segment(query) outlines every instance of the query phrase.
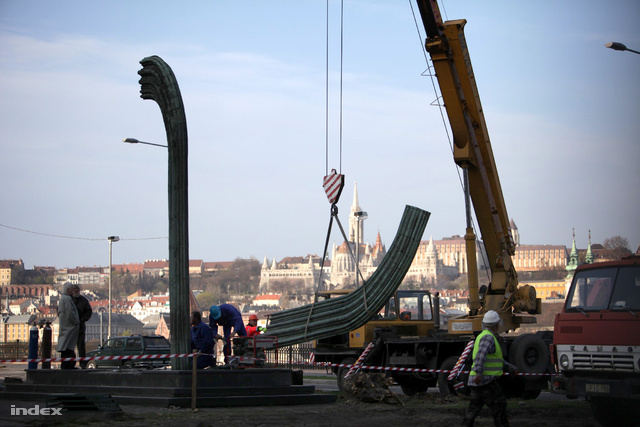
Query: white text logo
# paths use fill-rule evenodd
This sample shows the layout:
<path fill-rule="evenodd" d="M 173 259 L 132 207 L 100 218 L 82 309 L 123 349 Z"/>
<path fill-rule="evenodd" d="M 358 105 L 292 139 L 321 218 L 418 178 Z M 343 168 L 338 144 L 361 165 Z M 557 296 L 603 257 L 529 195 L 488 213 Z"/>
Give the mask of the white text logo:
<path fill-rule="evenodd" d="M 38 405 L 32 408 L 18 408 L 14 406 L 16 405 L 11 405 L 11 415 L 61 415 L 62 408 L 42 408 Z"/>

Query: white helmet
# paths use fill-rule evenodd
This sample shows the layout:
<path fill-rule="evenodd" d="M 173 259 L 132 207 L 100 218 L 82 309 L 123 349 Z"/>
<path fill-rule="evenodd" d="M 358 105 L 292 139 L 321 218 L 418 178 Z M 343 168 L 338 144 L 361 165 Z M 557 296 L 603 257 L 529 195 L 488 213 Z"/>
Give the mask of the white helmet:
<path fill-rule="evenodd" d="M 482 322 L 485 324 L 495 324 L 499 323 L 501 319 L 500 318 L 499 314 L 495 311 L 493 310 L 489 310 L 484 314 Z"/>

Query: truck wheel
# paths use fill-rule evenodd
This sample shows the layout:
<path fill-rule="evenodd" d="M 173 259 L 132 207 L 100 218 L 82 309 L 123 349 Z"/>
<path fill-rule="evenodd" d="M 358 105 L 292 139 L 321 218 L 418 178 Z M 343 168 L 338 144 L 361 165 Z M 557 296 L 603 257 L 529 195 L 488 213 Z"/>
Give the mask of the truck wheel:
<path fill-rule="evenodd" d="M 97 362 L 94 360 L 90 360 L 87 365 L 87 369 L 97 369 Z"/>
<path fill-rule="evenodd" d="M 509 361 L 518 368 L 521 373 L 542 373 L 546 372 L 550 361 L 548 347 L 539 336 L 532 334 L 524 334 L 516 338 L 511 345 L 509 351 Z"/>
<path fill-rule="evenodd" d="M 337 371 L 337 379 L 338 389 L 341 391 L 346 391 L 346 385 L 344 377 L 347 373 L 351 367 L 340 367 Z M 346 357 L 339 363 L 341 364 L 352 365 L 356 363 L 356 359 L 352 357 Z"/>
<path fill-rule="evenodd" d="M 467 373 L 463 373 L 459 375 L 451 381 L 448 381 L 449 372 L 438 373 L 438 384 L 441 394 L 446 395 L 470 396 L 470 391 L 467 385 L 469 374 Z M 459 356 L 451 356 L 443 361 L 440 367 L 441 370 L 450 371 L 453 369 L 459 358 Z M 464 383 L 462 387 L 456 390 L 454 385 L 460 382 Z M 467 365 L 465 364 L 461 370 L 469 370 Z"/>
<path fill-rule="evenodd" d="M 129 360 L 123 363 L 123 369 L 134 369 L 134 365 L 133 361 Z"/>
<path fill-rule="evenodd" d="M 424 380 L 418 378 L 412 377 L 405 376 L 401 377 L 395 378 L 396 381 L 400 386 L 403 392 L 407 396 L 412 396 L 421 393 L 426 392 L 428 388 L 433 386 L 436 384 L 432 381 Z"/>

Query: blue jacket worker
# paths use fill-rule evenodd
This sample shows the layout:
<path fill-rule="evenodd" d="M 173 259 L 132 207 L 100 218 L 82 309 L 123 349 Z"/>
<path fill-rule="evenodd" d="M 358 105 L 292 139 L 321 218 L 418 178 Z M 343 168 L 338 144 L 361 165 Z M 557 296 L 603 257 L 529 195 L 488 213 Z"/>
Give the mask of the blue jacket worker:
<path fill-rule="evenodd" d="M 193 311 L 191 314 L 191 347 L 193 351 L 198 351 L 204 354 L 197 357 L 197 369 L 203 369 L 212 365 L 214 360 L 212 355 L 214 348 L 214 341 L 213 334 L 210 327 L 206 323 L 202 321 L 202 317 L 200 311 Z"/>
<path fill-rule="evenodd" d="M 224 351 L 225 356 L 230 356 L 231 340 L 232 335 L 231 330 L 233 328 L 235 334 L 239 336 L 247 336 L 241 313 L 233 306 L 229 304 L 222 304 L 220 305 L 214 305 L 210 306 L 209 324 L 217 339 L 223 338 L 217 334 L 218 326 L 223 326 L 224 340 L 225 340 Z"/>

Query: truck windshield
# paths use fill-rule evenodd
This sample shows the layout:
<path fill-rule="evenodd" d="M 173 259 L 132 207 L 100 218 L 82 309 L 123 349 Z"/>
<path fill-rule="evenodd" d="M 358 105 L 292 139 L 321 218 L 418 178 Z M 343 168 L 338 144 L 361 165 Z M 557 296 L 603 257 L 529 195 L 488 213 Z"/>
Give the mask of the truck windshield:
<path fill-rule="evenodd" d="M 417 294 L 413 295 L 398 295 L 398 303 L 400 314 L 400 318 L 404 320 L 431 320 L 432 316 L 431 311 L 431 301 L 428 294 Z"/>
<path fill-rule="evenodd" d="M 579 271 L 574 277 L 567 301 L 567 310 L 571 309 L 588 311 L 609 310 L 625 310 L 640 311 L 640 267 L 633 266 L 617 268 L 607 268 Z"/>
<path fill-rule="evenodd" d="M 611 310 L 625 310 L 640 311 L 640 266 L 634 266 L 632 267 L 624 267 L 620 268 L 614 289 L 612 294 L 611 303 Z"/>

